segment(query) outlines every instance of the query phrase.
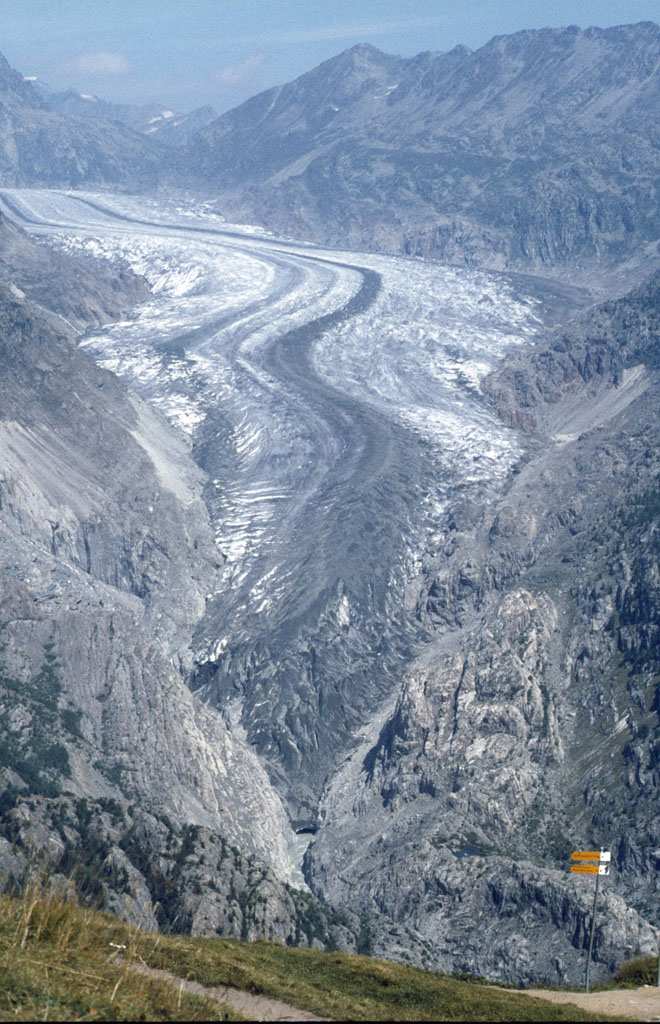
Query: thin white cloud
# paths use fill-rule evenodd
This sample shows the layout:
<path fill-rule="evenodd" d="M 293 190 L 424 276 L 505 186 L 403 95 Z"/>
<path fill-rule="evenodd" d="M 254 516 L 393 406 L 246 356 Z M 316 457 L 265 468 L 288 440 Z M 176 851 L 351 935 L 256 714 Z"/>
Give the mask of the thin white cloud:
<path fill-rule="evenodd" d="M 103 77 L 124 75 L 131 71 L 131 64 L 125 56 L 118 52 L 91 52 L 80 54 L 61 63 L 58 69 L 61 73 L 78 75 Z"/>
<path fill-rule="evenodd" d="M 283 43 L 294 44 L 348 38 L 357 38 L 364 39 L 368 37 L 445 24 L 447 19 L 440 15 L 419 19 L 400 19 L 384 22 L 356 23 L 271 33 L 264 35 L 258 34 L 247 36 L 234 37 L 232 41 L 236 43 L 250 43 L 257 44 L 267 42 L 272 44 Z"/>
<path fill-rule="evenodd" d="M 234 86 L 243 84 L 250 81 L 255 72 L 263 68 L 267 60 L 267 55 L 262 53 L 249 56 L 238 64 L 226 67 L 219 70 L 212 76 L 214 84 L 229 86 Z"/>

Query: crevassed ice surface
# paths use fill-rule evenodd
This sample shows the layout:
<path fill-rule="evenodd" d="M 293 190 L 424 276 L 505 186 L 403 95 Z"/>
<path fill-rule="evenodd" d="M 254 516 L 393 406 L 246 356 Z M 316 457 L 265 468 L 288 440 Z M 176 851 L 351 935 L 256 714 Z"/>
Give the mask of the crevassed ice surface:
<path fill-rule="evenodd" d="M 207 499 L 224 565 L 197 636 L 198 678 L 190 683 L 216 703 L 238 700 L 247 733 L 286 787 L 296 775 L 325 776 L 353 731 L 375 710 L 419 638 L 416 624 L 405 610 L 405 589 L 437 542 L 448 502 L 462 492 L 483 499 L 519 455 L 515 434 L 498 422 L 479 396 L 479 383 L 512 347 L 529 342 L 540 324 L 537 299 L 517 293 L 505 277 L 401 257 L 337 251 L 275 238 L 264 231 L 226 224 L 208 205 L 132 197 L 6 189 L 1 195 L 10 215 L 62 247 L 122 261 L 149 280 L 154 294 L 130 319 L 86 336 L 81 342 L 102 365 L 115 372 L 191 436 L 196 456 L 209 475 Z M 313 806 L 313 784 L 301 786 L 292 806 Z"/>

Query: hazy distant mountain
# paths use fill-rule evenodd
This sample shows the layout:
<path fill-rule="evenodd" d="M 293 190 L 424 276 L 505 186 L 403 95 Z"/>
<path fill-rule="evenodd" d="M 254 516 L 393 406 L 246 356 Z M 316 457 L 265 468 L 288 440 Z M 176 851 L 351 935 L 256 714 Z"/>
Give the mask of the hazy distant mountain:
<path fill-rule="evenodd" d="M 48 109 L 44 99 L 31 84 L 11 68 L 0 54 L 0 184 L 19 185 L 77 186 L 87 184 L 122 185 L 138 188 L 148 187 L 156 183 L 161 154 L 161 147 L 126 127 L 115 123 L 59 113 Z"/>
<path fill-rule="evenodd" d="M 170 145 L 176 145 L 184 141 L 216 118 L 217 114 L 211 106 L 200 107 L 186 115 L 155 104 L 140 105 L 112 103 L 90 94 L 81 93 L 74 90 L 54 91 L 37 78 L 27 77 L 25 81 L 30 82 L 42 98 L 49 109 L 62 113 L 118 122 L 140 133 L 153 136 L 158 141 Z"/>
<path fill-rule="evenodd" d="M 158 141 L 171 146 L 177 145 L 187 140 L 217 117 L 216 111 L 211 106 L 205 106 L 196 109 L 187 114 L 175 113 L 168 110 L 161 111 L 159 115 L 150 120 L 148 127 L 138 129 L 149 135 L 153 135 Z"/>
<path fill-rule="evenodd" d="M 115 105 L 74 92 L 49 93 L 33 87 L 3 61 L 0 70 L 0 180 L 6 184 L 84 185 L 91 182 L 143 190 L 165 182 L 215 195 L 225 215 L 260 222 L 273 229 L 338 245 L 429 255 L 454 262 L 561 272 L 562 266 L 586 278 L 604 259 L 618 265 L 658 258 L 660 154 L 660 28 L 647 22 L 610 29 L 544 29 L 497 37 L 474 53 L 460 46 L 448 53 L 424 53 L 410 59 L 389 56 L 367 45 L 352 48 L 288 84 L 266 91 L 209 123 L 209 107 L 184 115 L 154 106 Z"/>
<path fill-rule="evenodd" d="M 338 244 L 397 250 L 495 266 L 517 264 L 541 268 L 570 260 L 585 262 L 607 255 L 619 260 L 660 238 L 657 187 L 660 158 L 660 28 L 648 22 L 609 29 L 543 29 L 497 37 L 474 53 L 461 46 L 448 53 L 424 53 L 410 60 L 389 56 L 369 46 L 356 46 L 287 85 L 264 92 L 213 122 L 181 148 L 173 160 L 180 176 L 193 166 L 208 186 L 221 190 L 231 211 L 277 229 Z"/>

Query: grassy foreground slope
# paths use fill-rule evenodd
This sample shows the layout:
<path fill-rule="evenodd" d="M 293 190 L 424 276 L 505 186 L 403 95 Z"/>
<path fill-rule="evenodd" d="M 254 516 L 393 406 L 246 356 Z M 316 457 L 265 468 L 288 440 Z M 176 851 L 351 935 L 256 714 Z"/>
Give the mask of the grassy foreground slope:
<path fill-rule="evenodd" d="M 279 999 L 323 1016 L 355 1020 L 450 1020 L 454 1021 L 591 1020 L 605 1019 L 569 1006 L 553 1006 L 514 992 L 497 991 L 482 985 L 364 957 L 287 948 L 263 942 L 252 943 L 162 935 L 138 931 L 106 915 L 78 907 L 65 899 L 33 893 L 18 899 L 0 896 L 0 1020 L 238 1020 L 240 1015 L 208 998 L 184 993 L 176 981 L 191 979 L 210 986 L 227 985 Z M 149 979 L 133 970 L 139 964 L 168 969 L 175 977 L 173 984 Z"/>
<path fill-rule="evenodd" d="M 135 932 L 112 918 L 78 906 L 61 898 L 40 898 L 34 893 L 19 899 L 0 897 L 0 1020 L 190 1020 L 194 1021 L 240 1019 L 239 1015 L 222 1009 L 213 999 L 180 993 L 170 985 L 140 976 L 129 965 L 136 963 Z M 112 962 L 119 955 L 123 956 L 123 963 Z"/>

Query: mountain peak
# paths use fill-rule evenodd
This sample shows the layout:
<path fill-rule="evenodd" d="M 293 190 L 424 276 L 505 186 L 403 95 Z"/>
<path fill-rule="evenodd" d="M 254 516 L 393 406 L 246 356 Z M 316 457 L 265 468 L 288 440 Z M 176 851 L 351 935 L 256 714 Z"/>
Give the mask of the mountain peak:
<path fill-rule="evenodd" d="M 345 51 L 342 55 L 351 54 L 369 57 L 376 59 L 384 58 L 388 57 L 385 53 L 372 45 L 367 43 L 359 43 Z"/>
<path fill-rule="evenodd" d="M 349 65 L 354 68 L 359 69 L 373 67 L 378 69 L 400 59 L 386 53 L 367 43 L 359 43 L 324 62 L 320 67 Z"/>

